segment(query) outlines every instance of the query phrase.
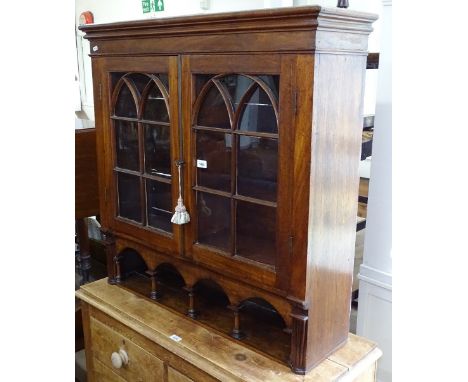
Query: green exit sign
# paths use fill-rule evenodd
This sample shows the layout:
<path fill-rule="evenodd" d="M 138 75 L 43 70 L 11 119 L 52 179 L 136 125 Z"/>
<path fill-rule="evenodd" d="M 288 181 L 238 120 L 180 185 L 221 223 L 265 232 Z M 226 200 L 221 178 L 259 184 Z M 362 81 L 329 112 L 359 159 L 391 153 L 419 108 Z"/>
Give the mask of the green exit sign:
<path fill-rule="evenodd" d="M 143 13 L 157 12 L 164 11 L 164 1 L 162 0 L 142 0 L 142 7 Z"/>

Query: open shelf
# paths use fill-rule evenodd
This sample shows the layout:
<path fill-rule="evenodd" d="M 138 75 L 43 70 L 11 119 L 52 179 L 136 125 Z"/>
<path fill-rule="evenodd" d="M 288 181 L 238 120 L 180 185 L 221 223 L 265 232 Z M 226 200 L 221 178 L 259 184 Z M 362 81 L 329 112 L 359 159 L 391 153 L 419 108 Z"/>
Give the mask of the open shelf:
<path fill-rule="evenodd" d="M 253 298 L 242 302 L 239 306 L 240 329 L 246 335 L 240 342 L 275 359 L 287 364 L 290 352 L 290 334 L 285 329 L 284 321 L 271 305 L 261 299 Z M 230 334 L 233 328 L 234 320 L 233 312 L 228 307 L 230 303 L 222 288 L 213 281 L 203 279 L 198 282 L 193 286 L 196 316 L 195 320 L 201 324 L 216 330 L 226 337 L 232 338 Z M 162 305 L 179 314 L 186 316 L 189 302 L 188 292 L 184 288 L 185 283 L 173 266 L 157 271 L 157 288 L 161 295 L 155 303 Z M 126 272 L 127 277 L 121 282 L 121 286 L 131 291 L 149 298 L 151 291 L 151 279 L 147 274 L 139 272 Z"/>

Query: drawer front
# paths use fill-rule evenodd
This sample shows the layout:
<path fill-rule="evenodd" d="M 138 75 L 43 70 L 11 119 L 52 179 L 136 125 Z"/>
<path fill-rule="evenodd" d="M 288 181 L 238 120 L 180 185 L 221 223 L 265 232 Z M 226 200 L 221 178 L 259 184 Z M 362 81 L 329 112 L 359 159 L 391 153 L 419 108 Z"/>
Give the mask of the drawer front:
<path fill-rule="evenodd" d="M 94 366 L 94 381 L 99 382 L 126 382 L 126 381 L 111 370 L 102 364 L 98 359 L 94 358 L 93 362 Z"/>
<path fill-rule="evenodd" d="M 146 382 L 152 381 L 159 382 L 164 380 L 164 366 L 163 361 L 149 353 L 122 335 L 114 331 L 109 327 L 91 316 L 90 325 L 92 344 L 92 350 L 94 357 L 98 359 L 102 364 L 124 379 L 133 382 Z M 122 349 L 128 354 L 128 364 L 120 368 L 116 368 L 112 365 L 111 356 L 113 352 L 117 352 Z"/>
<path fill-rule="evenodd" d="M 170 367 L 168 367 L 168 382 L 193 382 L 195 381 L 176 370 Z"/>

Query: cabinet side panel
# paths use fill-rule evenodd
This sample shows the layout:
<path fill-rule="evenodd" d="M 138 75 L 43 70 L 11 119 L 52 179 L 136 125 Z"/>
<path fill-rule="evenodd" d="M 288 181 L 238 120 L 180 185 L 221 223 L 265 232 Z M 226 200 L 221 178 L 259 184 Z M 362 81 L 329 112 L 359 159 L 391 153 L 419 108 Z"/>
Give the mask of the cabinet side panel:
<path fill-rule="evenodd" d="M 310 295 L 307 363 L 308 369 L 318 363 L 346 340 L 348 335 L 352 283 L 359 179 L 358 170 L 361 146 L 364 79 L 366 63 L 366 56 L 317 54 L 315 58 L 311 158 L 309 223 L 308 242 L 308 280 Z"/>

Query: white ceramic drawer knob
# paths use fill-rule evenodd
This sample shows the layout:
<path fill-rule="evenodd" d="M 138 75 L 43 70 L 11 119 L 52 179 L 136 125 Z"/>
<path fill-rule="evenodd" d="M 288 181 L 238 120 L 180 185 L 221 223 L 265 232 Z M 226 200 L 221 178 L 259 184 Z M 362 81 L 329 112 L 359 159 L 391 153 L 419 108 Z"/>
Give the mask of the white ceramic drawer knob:
<path fill-rule="evenodd" d="M 128 363 L 128 356 L 125 350 L 121 349 L 117 352 L 113 352 L 111 356 L 111 360 L 113 367 L 119 369 L 123 366 L 127 365 Z"/>

